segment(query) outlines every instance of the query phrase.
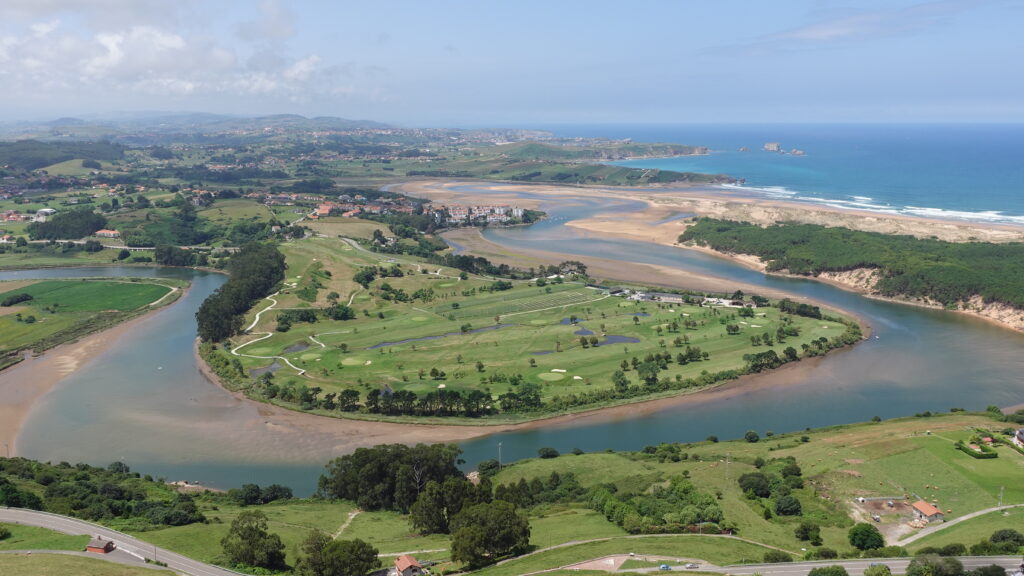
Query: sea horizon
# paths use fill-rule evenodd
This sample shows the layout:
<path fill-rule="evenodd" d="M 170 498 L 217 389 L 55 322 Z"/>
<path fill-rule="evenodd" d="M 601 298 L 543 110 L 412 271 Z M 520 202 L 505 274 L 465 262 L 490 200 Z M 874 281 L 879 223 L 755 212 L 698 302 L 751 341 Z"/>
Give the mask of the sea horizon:
<path fill-rule="evenodd" d="M 1024 145 L 1024 124 L 692 124 L 688 125 L 606 124 L 602 125 L 556 125 L 540 126 L 562 137 L 603 137 L 648 142 L 666 142 L 709 147 L 708 155 L 624 160 L 612 164 L 641 168 L 726 174 L 743 182 L 723 187 L 762 197 L 888 214 L 976 222 L 1024 225 L 1024 164 L 1017 162 L 1018 152 Z M 764 151 L 765 144 L 776 141 L 785 153 Z"/>

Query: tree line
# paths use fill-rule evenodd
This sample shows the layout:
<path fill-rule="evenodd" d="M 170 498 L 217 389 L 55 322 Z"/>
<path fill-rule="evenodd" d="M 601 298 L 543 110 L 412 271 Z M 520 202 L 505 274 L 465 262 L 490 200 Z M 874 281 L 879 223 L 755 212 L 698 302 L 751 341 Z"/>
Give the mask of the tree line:
<path fill-rule="evenodd" d="M 228 281 L 207 298 L 202 304 L 196 314 L 199 336 L 204 341 L 221 341 L 237 333 L 241 328 L 243 315 L 257 300 L 270 294 L 275 286 L 284 280 L 285 257 L 276 247 L 268 244 L 253 243 L 242 247 L 239 251 L 230 257 L 226 269 L 230 275 Z"/>
<path fill-rule="evenodd" d="M 986 303 L 997 302 L 1024 309 L 1024 251 L 1024 243 L 997 244 L 978 242 L 955 243 L 902 235 L 892 235 L 807 224 L 780 224 L 764 227 L 742 222 L 701 218 L 679 237 L 680 242 L 694 242 L 724 252 L 756 255 L 766 261 L 769 270 L 786 270 L 795 274 L 814 275 L 828 271 L 846 271 L 863 268 L 877 269 L 880 273 L 874 288 L 883 295 L 927 298 L 952 307 L 978 294 Z"/>

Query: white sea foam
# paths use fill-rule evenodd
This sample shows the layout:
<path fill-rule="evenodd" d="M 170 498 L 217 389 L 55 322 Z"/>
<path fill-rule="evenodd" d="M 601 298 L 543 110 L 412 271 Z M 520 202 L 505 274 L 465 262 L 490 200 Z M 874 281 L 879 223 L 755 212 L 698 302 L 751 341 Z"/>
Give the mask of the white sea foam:
<path fill-rule="evenodd" d="M 1024 224 L 1024 215 L 1009 215 L 999 211 L 959 211 L 930 207 L 908 206 L 901 207 L 876 202 L 872 197 L 853 195 L 847 196 L 853 200 L 826 198 L 810 195 L 802 195 L 797 192 L 778 186 L 769 186 L 759 187 L 727 184 L 720 187 L 759 194 L 768 197 L 818 204 L 838 209 L 867 211 L 882 214 L 917 216 L 937 219 L 982 222 Z"/>

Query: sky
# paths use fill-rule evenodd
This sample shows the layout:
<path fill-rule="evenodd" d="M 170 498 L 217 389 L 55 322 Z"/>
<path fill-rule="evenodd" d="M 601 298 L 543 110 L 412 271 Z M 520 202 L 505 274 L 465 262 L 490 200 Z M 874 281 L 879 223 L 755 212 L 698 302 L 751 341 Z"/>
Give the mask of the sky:
<path fill-rule="evenodd" d="M 408 126 L 522 126 L 560 124 L 780 122 L 1024 122 L 1024 40 L 1024 0 L 886 1 L 856 0 L 715 1 L 491 0 L 379 1 L 303 0 L 0 0 L 0 120 L 43 119 L 137 111 L 205 112 L 251 115 L 289 113 L 375 120 Z"/>

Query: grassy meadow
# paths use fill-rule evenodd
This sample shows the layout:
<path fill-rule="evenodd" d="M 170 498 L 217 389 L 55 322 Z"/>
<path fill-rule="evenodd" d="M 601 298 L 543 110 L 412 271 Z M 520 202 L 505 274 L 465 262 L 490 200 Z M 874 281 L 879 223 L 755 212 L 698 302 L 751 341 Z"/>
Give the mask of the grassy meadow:
<path fill-rule="evenodd" d="M 65 280 L 51 280 L 0 282 L 0 301 L 15 295 L 30 294 L 33 299 L 0 308 L 0 354 L 28 348 L 42 350 L 119 322 L 153 303 L 165 304 L 172 301 L 171 292 L 184 285 L 181 281 L 166 279 L 125 279 L 121 280 L 71 279 Z"/>
<path fill-rule="evenodd" d="M 127 566 L 96 558 L 50 554 L 12 555 L 3 553 L 0 557 L 0 573 L 22 576 L 56 576 L 60 575 L 93 576 L 170 576 L 175 573 L 168 570 L 155 569 L 148 567 L 137 567 Z"/>
<path fill-rule="evenodd" d="M 0 523 L 0 525 L 11 532 L 11 536 L 0 541 L 0 551 L 11 550 L 62 550 L 79 551 L 84 549 L 89 540 L 89 535 L 68 535 L 42 528 L 16 524 Z M 0 561 L 7 556 L 0 554 Z M 4 565 L 0 563 L 0 569 Z"/>
<path fill-rule="evenodd" d="M 302 376 L 287 366 L 276 373 L 274 381 L 320 387 L 325 394 L 353 388 L 363 396 L 373 389 L 409 390 L 421 394 L 440 388 L 462 391 L 487 389 L 494 398 L 516 386 L 506 380 L 516 374 L 541 386 L 544 400 L 611 387 L 611 374 L 627 363 L 626 375 L 633 384 L 640 382 L 632 359 L 667 352 L 674 357 L 688 346 L 698 347 L 710 357 L 683 365 L 671 363 L 658 376 L 679 380 L 746 366 L 743 355 L 773 349 L 781 356 L 783 349 L 842 334 L 845 328 L 841 323 L 782 314 L 776 307 L 758 308 L 752 318 L 737 318 L 736 309 L 635 301 L 613 296 L 575 281 L 556 282 L 513 281 L 511 290 L 491 291 L 493 280 L 426 263 L 416 258 L 368 252 L 337 237 L 371 233 L 373 228 L 356 221 L 320 223 L 331 234 L 287 242 L 280 248 L 287 258 L 286 286 L 276 298 L 276 308 L 263 314 L 251 337 L 238 337 L 235 347 L 268 332 L 271 336 L 241 347 L 241 362 L 247 370 L 266 368 L 280 355 L 305 372 Z M 290 310 L 328 306 L 331 293 L 341 304 L 350 303 L 357 318 L 338 322 L 322 317 L 315 323 L 294 322 L 286 333 L 277 331 L 277 318 Z M 401 270 L 401 277 L 378 277 L 365 289 L 351 278 L 367 265 Z M 782 326 L 794 326 L 800 333 L 770 346 L 752 343 L 751 336 L 773 335 Z M 246 317 L 246 327 L 270 302 L 264 299 Z M 396 291 L 419 296 L 401 303 L 392 296 Z M 739 326 L 739 334 L 727 334 L 726 324 Z M 444 376 L 431 377 L 432 371 L 444 372 Z"/>

